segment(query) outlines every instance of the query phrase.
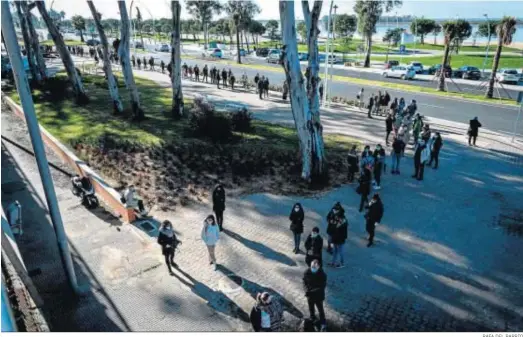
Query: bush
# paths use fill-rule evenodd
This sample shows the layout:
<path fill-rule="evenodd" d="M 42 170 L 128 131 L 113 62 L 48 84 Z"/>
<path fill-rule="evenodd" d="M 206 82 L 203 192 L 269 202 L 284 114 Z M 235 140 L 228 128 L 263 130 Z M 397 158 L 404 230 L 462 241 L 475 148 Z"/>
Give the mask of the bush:
<path fill-rule="evenodd" d="M 249 132 L 252 128 L 251 123 L 252 119 L 252 115 L 248 111 L 246 107 L 240 109 L 236 112 L 232 114 L 231 121 L 233 130 L 239 132 Z"/>
<path fill-rule="evenodd" d="M 202 98 L 196 98 L 194 101 L 194 107 L 191 113 L 189 124 L 190 130 L 192 134 L 198 137 L 205 137 L 211 139 L 212 141 L 221 143 L 230 141 L 232 138 L 232 127 L 229 119 L 225 114 L 216 113 L 214 106 Z"/>

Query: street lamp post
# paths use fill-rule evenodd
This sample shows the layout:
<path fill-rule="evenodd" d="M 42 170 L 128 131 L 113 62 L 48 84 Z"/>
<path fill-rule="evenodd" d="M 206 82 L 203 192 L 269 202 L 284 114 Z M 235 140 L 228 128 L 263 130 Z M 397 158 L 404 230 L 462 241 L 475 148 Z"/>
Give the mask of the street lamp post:
<path fill-rule="evenodd" d="M 483 66 L 482 75 L 485 76 L 485 73 L 486 63 L 488 59 L 489 48 L 490 42 L 490 36 L 491 32 L 490 31 L 490 23 L 487 14 L 482 15 L 485 17 L 487 21 L 488 31 L 488 38 L 487 45 L 484 62 L 483 61 Z"/>
<path fill-rule="evenodd" d="M 327 65 L 330 66 L 330 75 L 329 82 L 332 83 L 333 74 L 334 54 L 335 38 L 336 18 L 336 11 L 338 7 L 339 6 L 335 5 L 333 7 L 334 11 L 333 22 L 333 30 L 332 28 L 333 41 L 330 50 L 330 58 L 327 59 Z M 332 96 L 330 95 L 331 89 L 330 84 L 328 88 L 329 92 L 328 96 L 329 98 Z M 330 107 L 330 98 L 328 103 L 327 101 L 328 107 Z"/>
<path fill-rule="evenodd" d="M 328 64 L 328 60 L 330 49 L 330 30 L 331 18 L 333 6 L 333 1 L 331 1 L 327 25 L 327 38 L 326 45 L 325 62 L 324 69 L 325 67 L 324 76 L 324 85 L 323 98 L 322 96 L 323 102 L 323 106 L 326 107 L 327 105 L 327 101 L 326 103 L 327 98 L 328 84 L 328 68 L 329 70 Z"/>
<path fill-rule="evenodd" d="M 416 53 L 416 44 L 417 28 L 417 18 L 418 17 L 414 16 L 415 29 L 414 36 L 414 46 L 413 50 L 415 56 Z"/>

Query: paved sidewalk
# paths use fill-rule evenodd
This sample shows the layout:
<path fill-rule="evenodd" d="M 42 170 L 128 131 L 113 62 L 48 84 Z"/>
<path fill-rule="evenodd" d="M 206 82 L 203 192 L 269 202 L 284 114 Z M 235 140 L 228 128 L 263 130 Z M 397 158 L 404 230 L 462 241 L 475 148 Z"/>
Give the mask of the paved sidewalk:
<path fill-rule="evenodd" d="M 216 272 L 208 265 L 206 249 L 200 239 L 202 221 L 211 211 L 211 205 L 207 203 L 187 208 L 175 213 L 154 213 L 158 219 L 170 219 L 183 242 L 176 259 L 180 267 L 174 277 L 169 277 L 153 238 L 146 237 L 126 226 L 117 229 L 80 207 L 65 211 L 71 203 L 68 181 L 59 176 L 55 176 L 61 207 L 71 240 L 131 329 L 141 331 L 250 330 L 245 320 L 257 291 L 269 289 L 285 303 L 287 324 L 294 325 L 302 315 L 309 315 L 300 280 L 305 269 L 303 254 L 294 256 L 288 214 L 294 202 L 300 201 L 306 210 L 305 233 L 318 225 L 325 232 L 325 216 L 333 203 L 340 200 L 346 209 L 349 222 L 349 238 L 345 251 L 346 269 L 327 269 L 328 281 L 326 306 L 329 323 L 347 330 L 372 331 L 521 331 L 523 327 L 523 272 L 521 243 L 523 239 L 523 210 L 520 200 L 523 189 L 523 166 L 512 158 L 518 158 L 521 151 L 481 136 L 478 141 L 479 148 L 469 148 L 459 125 L 441 127 L 444 143 L 438 171 L 427 168 L 423 183 L 410 178 L 413 169 L 410 155 L 402 160 L 402 176 L 384 175 L 381 194 L 385 205 L 385 216 L 377 231 L 376 247 L 366 248 L 363 216 L 357 212 L 358 200 L 354 185 L 346 185 L 312 198 L 258 194 L 228 199 L 224 225 L 227 230 L 217 249 L 217 258 L 222 267 Z M 222 105 L 232 102 L 246 104 L 256 117 L 279 123 L 291 123 L 289 105 L 275 97 L 261 102 L 254 94 L 239 94 L 184 80 L 184 89 L 193 93 L 209 94 Z M 384 123 L 382 119 L 367 119 L 365 114 L 332 108 L 321 115 L 325 131 L 360 138 L 371 144 L 384 143 Z M 3 113 L 2 134 L 27 143 L 27 136 L 12 115 Z M 38 182 L 31 158 L 19 153 L 16 157 L 24 167 L 33 167 L 31 181 Z M 158 73 L 135 71 L 137 75 L 148 74 L 151 78 L 168 86 L 168 77 Z M 108 308 L 109 317 L 114 317 L 113 309 Z M 81 330 L 96 330 L 89 325 Z M 238 282 L 243 288 L 233 289 Z"/>

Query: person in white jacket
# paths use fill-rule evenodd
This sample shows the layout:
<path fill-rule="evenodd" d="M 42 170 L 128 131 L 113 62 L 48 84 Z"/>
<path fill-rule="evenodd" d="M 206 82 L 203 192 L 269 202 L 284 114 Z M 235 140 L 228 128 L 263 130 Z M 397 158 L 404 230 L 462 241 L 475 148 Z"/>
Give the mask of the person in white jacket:
<path fill-rule="evenodd" d="M 217 269 L 217 264 L 215 254 L 215 247 L 219 240 L 219 227 L 216 222 L 214 215 L 209 215 L 206 219 L 204 223 L 201 235 L 202 241 L 206 244 L 209 254 L 210 264 L 213 265 L 215 270 Z"/>

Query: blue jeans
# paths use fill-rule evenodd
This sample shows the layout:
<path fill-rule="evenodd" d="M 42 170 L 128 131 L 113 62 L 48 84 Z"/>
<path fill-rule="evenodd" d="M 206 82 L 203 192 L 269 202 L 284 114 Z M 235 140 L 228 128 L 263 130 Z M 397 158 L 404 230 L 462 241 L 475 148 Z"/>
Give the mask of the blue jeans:
<path fill-rule="evenodd" d="M 340 262 L 342 264 L 344 263 L 343 250 L 344 244 L 334 244 L 334 250 L 332 263 L 335 264 L 336 264 L 338 256 L 339 256 Z"/>
<path fill-rule="evenodd" d="M 299 234 L 294 233 L 294 241 L 295 249 L 298 250 L 299 250 L 299 248 L 301 240 L 301 233 Z"/>
<path fill-rule="evenodd" d="M 393 151 L 391 157 L 392 167 L 391 171 L 399 171 L 399 167 L 401 158 L 401 154 L 402 153 L 398 154 Z"/>

